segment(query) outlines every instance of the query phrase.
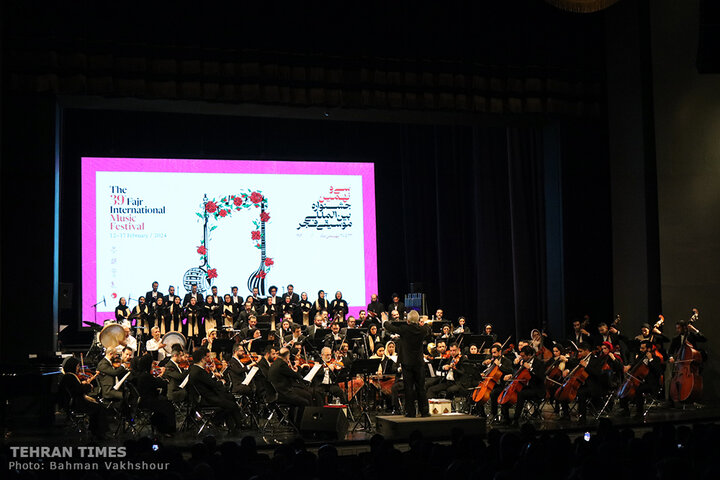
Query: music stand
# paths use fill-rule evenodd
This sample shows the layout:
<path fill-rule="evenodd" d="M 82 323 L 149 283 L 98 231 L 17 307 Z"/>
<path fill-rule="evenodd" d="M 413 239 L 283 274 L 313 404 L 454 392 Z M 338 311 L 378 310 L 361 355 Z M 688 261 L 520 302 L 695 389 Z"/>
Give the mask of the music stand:
<path fill-rule="evenodd" d="M 232 354 L 233 348 L 235 343 L 234 340 L 226 339 L 215 339 L 213 343 L 213 350 L 219 353 L 228 355 L 228 359 Z"/>
<path fill-rule="evenodd" d="M 264 351 L 267 345 L 271 344 L 268 340 L 260 339 L 256 339 L 252 341 L 252 342 L 249 349 L 245 348 L 251 352 L 262 354 Z"/>
<path fill-rule="evenodd" d="M 375 374 L 380 366 L 381 361 L 380 357 L 375 359 L 363 359 L 355 360 L 351 365 L 348 378 L 351 379 L 358 375 L 363 375 L 364 386 L 369 383 L 369 376 Z M 374 431 L 373 425 L 367 410 L 367 393 L 369 389 L 365 388 L 361 392 L 362 399 L 359 403 L 360 409 L 360 415 L 351 432 L 354 433 L 358 427 L 362 428 L 365 432 L 370 432 Z"/>

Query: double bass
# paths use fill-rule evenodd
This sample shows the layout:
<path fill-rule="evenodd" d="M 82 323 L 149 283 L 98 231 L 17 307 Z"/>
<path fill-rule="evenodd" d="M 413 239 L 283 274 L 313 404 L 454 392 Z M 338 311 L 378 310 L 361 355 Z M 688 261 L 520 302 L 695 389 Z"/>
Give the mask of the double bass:
<path fill-rule="evenodd" d="M 703 387 L 703 380 L 700 374 L 700 367 L 702 363 L 702 355 L 700 351 L 696 349 L 686 340 L 681 347 L 673 365 L 673 372 L 670 383 L 670 397 L 673 402 L 693 402 L 699 399 L 702 393 Z"/>

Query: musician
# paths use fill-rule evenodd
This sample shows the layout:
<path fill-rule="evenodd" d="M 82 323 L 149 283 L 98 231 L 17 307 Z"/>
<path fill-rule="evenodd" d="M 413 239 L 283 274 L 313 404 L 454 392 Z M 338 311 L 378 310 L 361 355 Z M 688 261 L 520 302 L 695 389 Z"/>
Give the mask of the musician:
<path fill-rule="evenodd" d="M 152 339 L 151 337 L 146 343 L 146 351 L 150 353 L 156 361 L 160 361 L 164 360 L 166 353 L 164 349 L 165 345 L 162 341 L 159 327 L 153 327 L 151 330 Z"/>
<path fill-rule="evenodd" d="M 591 343 L 591 337 L 589 332 L 582 327 L 582 323 L 579 319 L 575 319 L 572 323 L 573 331 L 570 340 L 573 341 L 575 345 L 579 345 L 581 343 Z"/>
<path fill-rule="evenodd" d="M 277 331 L 278 329 L 278 334 L 281 339 L 285 338 L 287 336 L 292 334 L 291 324 L 293 323 L 291 317 L 290 319 L 288 314 L 287 316 L 284 316 L 282 321 L 279 325 Z"/>
<path fill-rule="evenodd" d="M 484 327 L 483 334 L 492 338 L 492 343 L 495 343 L 497 340 L 497 334 L 494 333 L 492 324 L 487 323 Z"/>
<path fill-rule="evenodd" d="M 314 321 L 313 325 L 309 326 L 307 329 L 307 336 L 312 339 L 314 339 L 316 334 L 322 333 L 324 329 L 323 320 L 323 316 L 319 313 L 314 316 Z"/>
<path fill-rule="evenodd" d="M 219 408 L 221 416 L 225 418 L 231 433 L 234 433 L 242 427 L 243 420 L 243 416 L 241 411 L 231 394 L 226 391 L 224 384 L 213 375 L 206 370 L 205 365 L 212 362 L 208 350 L 202 347 L 192 353 L 192 358 L 193 364 L 189 370 L 189 385 L 194 389 L 190 391 L 199 395 L 198 400 L 200 404 Z"/>
<path fill-rule="evenodd" d="M 499 344 L 493 344 L 490 349 L 490 357 L 482 362 L 482 365 L 486 367 L 484 375 L 487 375 L 497 365 L 503 375 L 501 381 L 497 382 L 490 395 L 490 406 L 492 419 L 498 416 L 498 398 L 500 394 L 506 386 L 505 378 L 513 373 L 513 364 L 510 359 L 502 355 L 502 346 Z M 483 407 L 478 414 L 482 418 L 486 418 L 486 414 Z"/>
<path fill-rule="evenodd" d="M 303 320 L 307 315 L 307 318 L 310 318 L 310 312 L 312 309 L 313 304 L 309 301 L 308 296 L 306 292 L 302 292 L 300 298 L 299 305 L 298 303 L 299 308 L 299 312 Z"/>
<path fill-rule="evenodd" d="M 191 299 L 195 299 L 195 303 L 201 307 L 203 306 L 204 300 L 201 293 L 198 292 L 198 287 L 196 283 L 191 286 L 191 292 L 187 293 L 184 297 L 183 301 L 183 305 L 186 309 L 190 305 Z"/>
<path fill-rule="evenodd" d="M 62 368 L 63 375 L 58 386 L 58 403 L 61 408 L 87 414 L 89 419 L 89 424 L 90 430 L 94 437 L 98 439 L 103 439 L 109 428 L 106 410 L 93 398 L 87 395 L 92 391 L 91 379 L 80 380 L 78 376 L 80 362 L 74 357 L 68 357 L 64 362 Z"/>
<path fill-rule="evenodd" d="M 378 322 L 380 322 L 380 318 L 382 313 L 386 311 L 384 306 L 379 300 L 377 294 L 371 294 L 371 301 L 367 307 L 367 314 L 368 318 L 373 319 Z M 363 326 L 365 319 L 361 317 L 360 321 L 360 325 Z"/>
<path fill-rule="evenodd" d="M 240 334 L 243 339 L 249 339 L 253 338 L 254 333 L 257 328 L 257 319 L 254 315 L 250 315 L 247 322 L 247 326 L 240 330 Z"/>
<path fill-rule="evenodd" d="M 298 350 L 302 349 L 304 343 L 307 337 L 302 334 L 302 327 L 298 324 L 293 324 L 290 328 L 291 333 L 283 337 L 284 346 L 285 346 L 291 349 L 291 353 L 295 353 L 296 354 Z"/>
<path fill-rule="evenodd" d="M 453 337 L 450 326 L 449 324 L 444 324 L 443 326 L 442 324 L 442 329 L 439 337 L 438 338 L 442 339 L 448 342 L 452 341 Z"/>
<path fill-rule="evenodd" d="M 532 329 L 531 334 L 530 345 L 535 349 L 536 353 L 541 351 L 544 348 L 549 348 L 545 345 L 552 345 L 552 341 L 547 337 L 547 334 L 537 329 Z"/>
<path fill-rule="evenodd" d="M 117 322 L 121 322 L 125 320 L 129 319 L 131 312 L 127 304 L 127 300 L 123 297 L 121 297 L 118 304 L 115 309 L 115 317 Z"/>
<path fill-rule="evenodd" d="M 337 291 L 333 300 L 330 304 L 329 311 L 332 315 L 333 320 L 336 320 L 336 316 L 341 315 L 343 319 L 344 319 L 348 312 L 348 306 L 347 302 L 343 299 L 341 291 Z"/>
<path fill-rule="evenodd" d="M 152 282 L 152 289 L 145 294 L 146 301 L 151 305 L 156 305 L 157 299 L 163 297 L 161 293 L 158 290 L 159 285 L 157 281 Z"/>
<path fill-rule="evenodd" d="M 268 378 L 272 386 L 277 394 L 278 402 L 298 407 L 301 407 L 297 414 L 296 419 L 302 418 L 302 408 L 311 404 L 312 398 L 311 392 L 305 387 L 303 378 L 290 364 L 290 350 L 286 348 L 281 348 L 276 359 L 272 363 L 268 372 Z"/>
<path fill-rule="evenodd" d="M 368 352 L 373 352 L 376 350 L 377 346 L 383 343 L 383 339 L 378 332 L 378 326 L 375 324 L 371 324 L 366 334 L 366 341 Z"/>
<path fill-rule="evenodd" d="M 175 295 L 175 290 L 174 286 L 170 285 L 168 288 L 168 293 L 169 294 L 164 297 L 165 303 L 169 305 L 175 302 L 175 298 L 180 298 L 179 296 Z"/>
<path fill-rule="evenodd" d="M 358 314 L 357 325 L 361 328 L 365 325 L 368 320 L 367 312 L 364 310 L 360 310 Z M 375 323 L 374 320 L 373 322 L 369 322 L 371 323 Z M 379 319 L 378 322 L 379 324 Z"/>
<path fill-rule="evenodd" d="M 240 330 L 248 325 L 248 320 L 250 316 L 256 316 L 257 314 L 253 306 L 252 300 L 249 300 L 244 303 L 244 309 L 238 315 L 233 327 L 237 330 Z"/>
<path fill-rule="evenodd" d="M 439 308 L 436 311 L 434 321 L 438 321 L 440 323 L 444 323 L 445 321 L 444 317 L 444 313 L 443 309 Z"/>
<path fill-rule="evenodd" d="M 272 296 L 266 297 L 266 301 L 261 311 L 261 315 L 263 315 L 279 317 L 281 312 L 280 308 L 281 308 L 279 304 L 273 302 L 277 302 L 277 298 Z"/>
<path fill-rule="evenodd" d="M 264 303 L 263 299 L 259 296 L 259 291 L 258 287 L 254 287 L 252 290 L 252 295 L 248 296 L 246 300 L 252 301 L 254 310 L 256 311 L 260 311 Z"/>
<path fill-rule="evenodd" d="M 588 376 L 584 383 L 579 387 L 577 395 L 578 422 L 582 423 L 586 422 L 587 403 L 590 402 L 597 406 L 603 394 L 609 387 L 608 383 L 603 371 L 603 362 L 597 357 L 591 353 L 591 345 L 585 342 L 581 342 L 578 346 L 577 358 L 568 360 L 564 377 L 567 378 L 579 365 L 584 367 Z M 569 407 L 567 402 L 561 402 L 561 408 L 563 417 L 568 418 Z"/>
<path fill-rule="evenodd" d="M 121 325 L 125 332 L 125 336 L 124 345 L 119 345 L 116 350 L 119 352 L 129 348 L 131 351 L 131 357 L 137 350 L 137 341 L 133 335 L 131 335 L 130 331 L 131 327 L 130 322 L 126 320 Z"/>
<path fill-rule="evenodd" d="M 277 307 L 281 306 L 280 305 L 280 298 L 276 296 L 277 292 L 277 287 L 273 285 L 269 287 L 268 291 L 269 293 L 269 297 L 266 297 L 271 299 L 271 303 Z"/>
<path fill-rule="evenodd" d="M 238 312 L 241 310 L 242 306 L 245 303 L 244 298 L 238 295 L 238 287 L 236 286 L 232 286 L 231 289 L 231 300 L 234 305 L 235 305 L 236 309 Z"/>
<path fill-rule="evenodd" d="M 654 344 L 657 345 L 667 342 L 669 339 L 663 335 L 657 324 L 651 328 L 649 323 L 642 323 L 640 330 L 640 334 L 633 338 L 640 342 L 645 341 L 649 341 Z"/>
<path fill-rule="evenodd" d="M 206 330 L 218 328 L 222 326 L 222 307 L 218 304 L 216 304 L 212 295 L 208 295 L 205 300 L 205 303 L 203 307 L 203 312 L 204 322 Z"/>
<path fill-rule="evenodd" d="M 475 355 L 479 354 L 478 346 L 475 344 L 470 344 L 468 348 L 468 354 L 471 355 Z"/>
<path fill-rule="evenodd" d="M 134 373 L 137 390 L 140 397 L 138 407 L 152 411 L 151 422 L 156 429 L 167 436 L 171 436 L 176 431 L 175 410 L 170 400 L 166 397 L 168 386 L 168 382 L 159 377 L 153 376 L 151 372 L 153 365 L 153 360 L 150 354 L 146 354 L 137 359 L 135 372 Z M 161 372 L 164 372 L 164 368 L 161 368 Z"/>
<path fill-rule="evenodd" d="M 294 287 L 292 284 L 288 284 L 287 287 L 287 291 L 282 296 L 282 301 L 285 302 L 285 298 L 289 298 L 290 300 L 289 304 L 295 305 L 299 304 L 301 298 L 297 295 L 299 294 L 294 293 Z"/>
<path fill-rule="evenodd" d="M 218 290 L 217 286 L 212 286 L 211 289 L 211 295 L 213 299 L 213 301 L 216 305 L 220 305 L 223 303 L 221 298 L 218 294 Z"/>
<path fill-rule="evenodd" d="M 456 395 L 464 394 L 468 389 L 472 387 L 472 376 L 471 367 L 463 361 L 464 359 L 457 344 L 453 343 L 450 347 L 450 360 L 441 367 L 446 373 L 442 380 L 426 390 L 429 398 L 436 398 L 443 392 L 447 398 L 452 398 Z"/>
<path fill-rule="evenodd" d="M 113 389 L 114 385 L 129 371 L 121 364 L 121 357 L 117 356 L 115 349 L 108 348 L 103 358 L 98 362 L 97 369 L 99 373 L 98 380 L 100 387 L 100 393 L 102 398 L 112 402 L 118 404 L 123 400 L 123 395 L 122 391 Z M 123 355 L 129 362 L 132 352 L 131 349 L 129 354 L 125 354 L 123 349 Z"/>
<path fill-rule="evenodd" d="M 294 321 L 300 321 L 300 316 L 298 310 L 298 303 L 292 303 L 292 297 L 288 296 L 284 296 L 281 301 L 280 312 L 282 313 L 283 317 L 288 316 Z"/>
<path fill-rule="evenodd" d="M 167 311 L 168 316 L 170 324 L 169 327 L 169 331 L 174 331 L 179 332 L 182 327 L 182 320 L 184 312 L 181 304 L 181 300 L 179 296 L 174 296 L 173 302 L 169 304 Z"/>
<path fill-rule="evenodd" d="M 239 311 L 237 310 L 236 305 L 232 301 L 232 297 L 228 294 L 226 294 L 223 299 L 221 310 L 221 317 L 224 326 L 228 327 L 233 328 L 236 320 L 239 315 Z"/>
<path fill-rule="evenodd" d="M 531 400 L 540 401 L 545 395 L 545 387 L 544 383 L 545 377 L 545 366 L 543 362 L 535 357 L 535 351 L 532 346 L 526 345 L 520 351 L 521 364 L 516 372 L 516 376 L 521 370 L 525 369 L 530 372 L 531 377 L 527 384 L 517 393 L 517 401 L 512 422 L 515 426 L 519 423 L 519 419 L 526 401 Z M 502 405 L 502 411 L 506 423 L 510 423 L 509 412 L 510 404 L 506 403 Z M 512 381 L 514 375 L 506 374 L 504 378 L 506 382 Z"/>
<path fill-rule="evenodd" d="M 394 341 L 388 341 L 385 346 L 385 351 L 380 366 L 380 374 L 387 375 L 394 375 L 398 373 L 399 364 L 398 363 L 398 356 L 396 352 L 396 345 Z"/>
<path fill-rule="evenodd" d="M 159 296 L 156 301 L 152 312 L 153 326 L 158 327 L 163 335 L 168 331 L 169 331 L 168 326 L 170 316 L 167 307 L 164 302 L 164 297 Z"/>
<path fill-rule="evenodd" d="M 626 374 L 633 374 L 632 370 L 641 363 L 645 364 L 649 371 L 636 388 L 634 398 L 627 396 L 620 399 L 620 405 L 621 407 L 620 416 L 630 416 L 629 404 L 632 400 L 637 408 L 637 417 L 642 417 L 644 414 L 644 394 L 650 394 L 657 393 L 660 389 L 662 375 L 664 367 L 661 361 L 653 352 L 653 342 L 646 340 L 640 342 L 639 352 L 623 370 Z"/>
<path fill-rule="evenodd" d="M 674 364 L 675 358 L 686 341 L 689 342 L 692 347 L 697 349 L 699 343 L 705 342 L 707 340 L 695 326 L 694 324 L 683 320 L 676 322 L 676 335 L 672 340 L 669 347 L 669 362 Z"/>
<path fill-rule="evenodd" d="M 333 352 L 339 349 L 343 339 L 340 335 L 340 326 L 338 322 L 333 322 L 330 327 L 331 332 L 326 335 L 324 339 L 324 346 L 330 348 Z"/>
<path fill-rule="evenodd" d="M 420 412 L 423 417 L 429 416 L 429 408 L 424 387 L 424 377 L 423 370 L 424 362 L 422 353 L 423 341 L 430 333 L 428 326 L 419 326 L 419 314 L 413 310 L 408 315 L 405 324 L 396 324 L 386 321 L 383 325 L 387 332 L 399 334 L 398 342 L 400 346 L 399 353 L 399 359 L 403 374 L 406 403 L 406 417 L 416 417 L 415 402 L 417 398 Z"/>
<path fill-rule="evenodd" d="M 186 318 L 186 324 L 182 332 L 188 337 L 200 337 L 205 335 L 205 328 L 202 315 L 203 309 L 201 305 L 197 303 L 197 297 L 190 297 L 189 302 L 184 312 L 184 318 Z"/>
<path fill-rule="evenodd" d="M 620 344 L 619 334 L 618 334 L 616 328 L 612 327 L 613 332 L 609 326 L 603 322 L 598 325 L 598 335 L 595 340 L 598 346 L 604 342 L 608 342 L 614 346 Z"/>
<path fill-rule="evenodd" d="M 325 346 L 321 351 L 321 361 L 323 366 L 314 376 L 311 383 L 316 406 L 321 406 L 326 404 L 325 399 L 328 394 L 340 398 L 341 403 L 347 404 L 347 397 L 345 393 L 337 384 L 337 373 L 344 368 L 340 363 L 333 359 L 332 350 Z"/>
<path fill-rule="evenodd" d="M 145 303 L 145 297 L 142 296 L 138 298 L 138 305 L 132 309 L 131 316 L 130 314 L 129 320 L 135 320 L 135 326 L 143 327 L 144 333 L 148 335 L 150 326 L 148 321 L 150 314 L 148 306 Z"/>
<path fill-rule="evenodd" d="M 213 352 L 217 353 L 213 346 L 214 342 L 217 338 L 217 329 L 211 328 L 208 332 L 206 337 L 201 340 L 201 346 L 205 348 L 209 352 Z"/>
<path fill-rule="evenodd" d="M 255 364 L 254 360 L 248 361 L 249 357 L 243 345 L 236 343 L 233 347 L 233 354 L 228 364 L 227 373 L 231 383 L 231 392 L 235 395 L 243 395 L 248 396 L 252 395 L 252 386 L 243 384 L 249 371 Z"/>
<path fill-rule="evenodd" d="M 187 393 L 187 389 L 180 387 L 186 379 L 188 371 L 181 368 L 180 365 L 184 361 L 185 354 L 180 346 L 176 344 L 171 350 L 170 359 L 165 365 L 165 370 L 161 376 L 168 381 L 167 394 L 168 399 L 172 401 L 179 402 L 185 400 Z"/>
<path fill-rule="evenodd" d="M 309 315 L 313 316 L 324 311 L 328 311 L 330 307 L 329 303 L 325 297 L 325 293 L 322 289 L 318 291 L 318 296 L 317 300 L 313 304 L 313 306 Z"/>
<path fill-rule="evenodd" d="M 461 316 L 460 316 L 457 321 L 458 327 L 452 333 L 456 335 L 465 334 L 469 335 L 472 334 L 471 329 L 466 325 L 466 321 L 465 317 Z"/>
<path fill-rule="evenodd" d="M 400 297 L 397 293 L 393 293 L 391 297 L 393 301 L 389 304 L 387 310 L 391 312 L 394 310 L 397 310 L 399 318 L 401 322 L 405 317 L 406 312 L 404 303 L 400 301 Z"/>

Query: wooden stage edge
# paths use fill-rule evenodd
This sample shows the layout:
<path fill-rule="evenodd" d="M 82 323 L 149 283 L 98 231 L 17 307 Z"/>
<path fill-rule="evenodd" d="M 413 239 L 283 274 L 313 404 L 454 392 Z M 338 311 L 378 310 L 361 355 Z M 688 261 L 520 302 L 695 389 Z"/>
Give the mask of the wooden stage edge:
<path fill-rule="evenodd" d="M 376 432 L 389 439 L 398 440 L 407 439 L 413 431 L 418 431 L 427 439 L 440 439 L 449 437 L 454 429 L 461 429 L 465 435 L 484 435 L 486 430 L 486 422 L 478 417 L 465 414 L 450 413 L 441 415 L 426 417 L 411 418 L 400 415 L 386 416 L 376 416 Z"/>

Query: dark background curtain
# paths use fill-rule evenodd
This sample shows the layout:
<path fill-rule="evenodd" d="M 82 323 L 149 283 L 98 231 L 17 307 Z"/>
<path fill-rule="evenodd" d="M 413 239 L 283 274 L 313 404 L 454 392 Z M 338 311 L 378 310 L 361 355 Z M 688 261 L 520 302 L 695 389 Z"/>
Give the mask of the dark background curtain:
<path fill-rule="evenodd" d="M 380 296 L 387 303 L 391 292 L 408 293 L 410 282 L 422 283 L 431 313 L 442 307 L 450 320 L 464 314 L 476 332 L 485 322 L 492 322 L 501 334 L 525 337 L 546 320 L 543 170 L 543 126 L 512 127 L 451 126 L 293 120 L 109 111 L 69 110 L 64 113 L 62 169 L 61 256 L 61 281 L 76 284 L 73 309 L 62 313 L 61 323 L 76 324 L 80 287 L 80 256 L 79 245 L 79 160 L 84 155 L 254 159 L 341 161 L 375 161 L 376 170 L 377 237 Z M 342 263 L 327 269 L 327 288 L 332 288 L 334 278 L 343 276 Z M 289 279 L 302 290 L 302 279 Z M 147 286 L 137 285 L 138 292 Z"/>

